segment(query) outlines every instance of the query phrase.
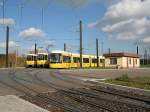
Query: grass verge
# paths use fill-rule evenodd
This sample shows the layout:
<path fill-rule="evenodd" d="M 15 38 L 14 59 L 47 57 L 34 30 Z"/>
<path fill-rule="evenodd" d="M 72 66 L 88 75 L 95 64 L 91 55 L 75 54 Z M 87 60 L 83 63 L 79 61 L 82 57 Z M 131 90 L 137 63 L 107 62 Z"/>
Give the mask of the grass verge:
<path fill-rule="evenodd" d="M 121 76 L 113 79 L 108 79 L 104 82 L 108 83 L 120 85 L 125 86 L 133 87 L 143 89 L 150 90 L 150 77 L 131 77 L 133 78 L 130 77 L 126 74 L 125 74 Z"/>
<path fill-rule="evenodd" d="M 150 64 L 146 65 L 141 65 L 142 68 L 149 67 L 150 67 Z"/>

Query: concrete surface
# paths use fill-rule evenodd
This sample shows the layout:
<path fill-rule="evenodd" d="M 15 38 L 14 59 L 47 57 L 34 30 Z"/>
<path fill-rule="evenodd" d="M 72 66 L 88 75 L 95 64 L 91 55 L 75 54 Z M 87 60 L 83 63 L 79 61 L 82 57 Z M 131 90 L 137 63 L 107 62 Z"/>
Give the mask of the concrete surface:
<path fill-rule="evenodd" d="M 37 106 L 26 101 L 21 99 L 16 96 L 10 95 L 6 96 L 0 96 L 0 112 L 50 112 L 48 111 L 43 109 Z"/>

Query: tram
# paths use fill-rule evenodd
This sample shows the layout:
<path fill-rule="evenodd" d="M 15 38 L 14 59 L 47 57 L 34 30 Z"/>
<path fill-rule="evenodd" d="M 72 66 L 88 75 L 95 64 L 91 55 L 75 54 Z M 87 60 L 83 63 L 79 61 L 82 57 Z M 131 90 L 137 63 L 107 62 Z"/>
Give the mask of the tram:
<path fill-rule="evenodd" d="M 37 56 L 37 67 L 40 68 L 48 68 L 49 64 L 48 57 L 48 53 L 38 53 Z"/>
<path fill-rule="evenodd" d="M 80 68 L 80 56 L 79 54 L 69 53 L 71 52 L 57 51 L 52 51 L 49 55 L 49 68 Z M 85 68 L 96 67 L 97 65 L 97 60 L 96 56 L 87 55 L 83 55 L 82 58 L 82 67 Z M 101 56 L 99 56 L 99 60 L 100 58 L 99 63 L 100 67 L 103 67 L 104 65 L 105 58 Z"/>
<path fill-rule="evenodd" d="M 37 55 L 35 54 L 27 54 L 26 63 L 26 67 L 36 67 L 37 65 Z"/>

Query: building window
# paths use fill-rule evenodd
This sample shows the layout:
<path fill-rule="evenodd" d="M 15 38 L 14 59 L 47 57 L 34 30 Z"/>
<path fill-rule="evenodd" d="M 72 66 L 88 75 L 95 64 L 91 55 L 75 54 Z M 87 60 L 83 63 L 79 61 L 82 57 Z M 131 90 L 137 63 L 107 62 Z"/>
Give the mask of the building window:
<path fill-rule="evenodd" d="M 116 65 L 117 63 L 117 58 L 110 58 L 110 64 L 112 65 Z"/>
<path fill-rule="evenodd" d="M 71 57 L 69 56 L 63 56 L 63 63 L 71 63 Z"/>
<path fill-rule="evenodd" d="M 129 60 L 129 64 L 132 64 L 131 59 L 130 57 Z"/>
<path fill-rule="evenodd" d="M 100 63 L 104 63 L 104 59 L 100 59 Z"/>
<path fill-rule="evenodd" d="M 137 64 L 137 59 L 135 59 L 135 64 Z"/>
<path fill-rule="evenodd" d="M 83 63 L 89 63 L 89 58 L 83 58 Z"/>

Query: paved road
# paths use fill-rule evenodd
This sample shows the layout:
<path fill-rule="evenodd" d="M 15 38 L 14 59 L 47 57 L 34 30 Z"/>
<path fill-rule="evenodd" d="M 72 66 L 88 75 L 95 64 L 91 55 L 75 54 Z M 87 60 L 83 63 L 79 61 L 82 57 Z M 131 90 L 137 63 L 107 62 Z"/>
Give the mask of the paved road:
<path fill-rule="evenodd" d="M 67 88 L 71 88 L 80 87 L 80 84 L 85 84 L 83 81 L 79 80 L 81 77 L 88 78 L 106 78 L 115 77 L 123 74 L 127 74 L 130 76 L 150 76 L 150 69 L 146 68 L 148 69 L 119 69 L 121 70 L 113 69 L 99 69 L 101 70 L 95 69 L 87 69 L 81 70 L 77 69 L 71 70 L 62 70 L 38 69 L 0 69 L 0 95 L 10 95 L 15 94 L 20 95 L 21 93 L 14 89 L 17 88 L 21 88 L 21 89 L 29 91 L 28 90 L 27 88 L 22 86 L 22 84 L 32 89 L 36 89 L 39 92 L 55 91 L 55 89 L 51 87 L 45 85 L 45 83 L 40 82 L 37 78 L 37 77 L 43 81 L 47 83 L 54 84 L 56 84 L 61 87 Z M 20 83 L 16 83 L 16 81 L 18 82 Z M 11 88 L 14 87 L 16 87 L 15 88 Z"/>

